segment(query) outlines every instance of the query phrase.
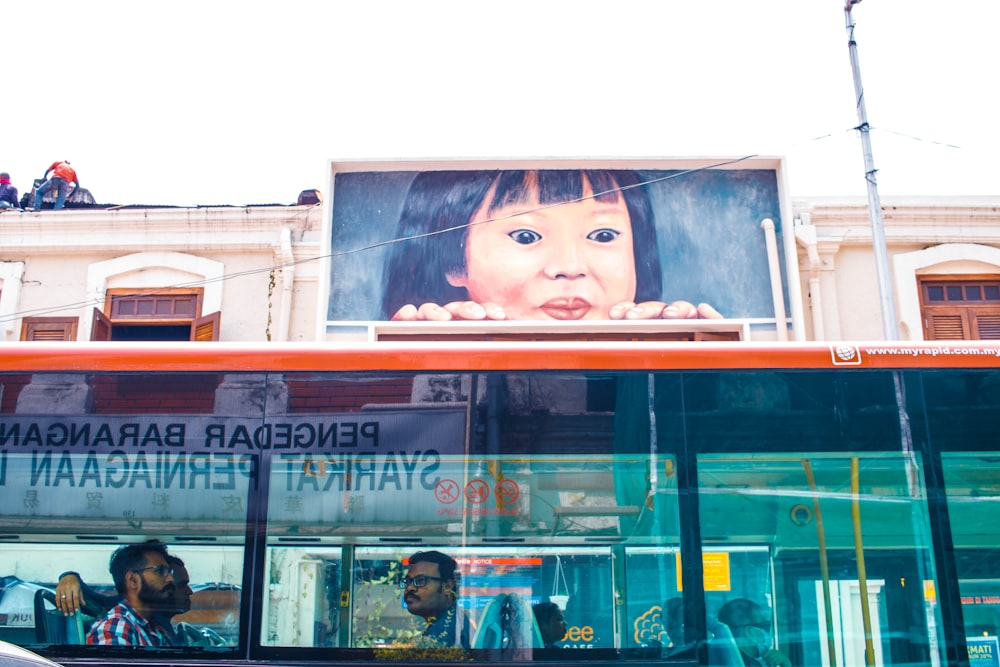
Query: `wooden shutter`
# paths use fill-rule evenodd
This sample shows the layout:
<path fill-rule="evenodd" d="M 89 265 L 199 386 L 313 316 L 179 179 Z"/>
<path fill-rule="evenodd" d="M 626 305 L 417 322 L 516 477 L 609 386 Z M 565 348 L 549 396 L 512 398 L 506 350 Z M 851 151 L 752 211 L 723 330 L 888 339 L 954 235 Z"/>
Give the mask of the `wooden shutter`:
<path fill-rule="evenodd" d="M 1000 308 L 994 308 L 992 309 L 972 309 L 973 321 L 973 328 L 976 340 L 1000 340 Z"/>
<path fill-rule="evenodd" d="M 20 340 L 25 341 L 75 341 L 77 336 L 78 317 L 27 317 L 22 320 L 22 324 Z"/>
<path fill-rule="evenodd" d="M 93 309 L 93 318 L 90 341 L 111 341 L 112 322 L 103 312 L 96 308 Z"/>
<path fill-rule="evenodd" d="M 197 318 L 192 322 L 191 329 L 191 341 L 202 342 L 219 340 L 219 328 L 221 317 L 221 311 L 216 311 L 207 315 Z"/>
<path fill-rule="evenodd" d="M 970 328 L 966 309 L 961 307 L 939 307 L 926 309 L 925 320 L 925 337 L 929 340 L 965 340 L 970 339 L 971 328 Z"/>
<path fill-rule="evenodd" d="M 1000 340 L 1000 279 L 996 276 L 970 276 L 933 276 L 919 279 L 925 340 Z"/>

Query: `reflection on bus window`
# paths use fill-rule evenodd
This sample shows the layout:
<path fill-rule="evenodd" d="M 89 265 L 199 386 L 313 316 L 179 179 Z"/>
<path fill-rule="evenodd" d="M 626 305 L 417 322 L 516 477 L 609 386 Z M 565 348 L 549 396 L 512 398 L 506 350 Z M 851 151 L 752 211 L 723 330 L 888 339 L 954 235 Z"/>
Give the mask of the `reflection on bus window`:
<path fill-rule="evenodd" d="M 920 460 L 910 455 L 869 453 L 853 457 L 790 453 L 699 456 L 699 485 L 710 492 L 702 496 L 702 536 L 705 550 L 727 554 L 728 562 L 711 578 L 706 570 L 706 599 L 709 615 L 730 628 L 745 662 L 768 657 L 793 664 L 865 664 L 866 637 L 870 637 L 876 663 L 887 665 L 931 662 L 941 644 L 939 611 L 933 594 L 934 569 L 931 561 L 926 499 L 916 474 Z M 855 530 L 863 531 L 864 541 L 857 541 Z"/>
<path fill-rule="evenodd" d="M 677 506 L 674 498 L 676 479 L 673 458 L 632 455 L 524 456 L 513 458 L 452 456 L 421 448 L 418 440 L 407 450 L 317 458 L 280 453 L 271 466 L 266 577 L 270 594 L 264 604 L 263 644 L 270 646 L 399 649 L 420 647 L 427 638 L 425 617 L 411 611 L 399 582 L 408 573 L 407 559 L 417 551 L 440 550 L 457 560 L 459 567 L 456 613 L 470 624 L 470 646 L 493 640 L 485 629 L 497 613 L 513 621 L 498 634 L 505 646 L 541 641 L 531 606 L 548 600 L 560 605 L 567 626 L 561 647 L 580 649 L 633 649 L 651 646 L 642 631 L 625 633 L 620 628 L 644 623 L 663 600 L 661 591 L 676 591 Z M 616 603 L 629 588 L 628 606 Z M 405 546 L 377 546 L 377 542 L 398 542 Z"/>
<path fill-rule="evenodd" d="M 959 586 L 966 638 L 970 659 L 985 661 L 991 655 L 995 661 L 1000 652 L 997 639 L 1000 635 L 1000 583 L 996 545 L 1000 544 L 1000 528 L 994 517 L 1000 516 L 1000 451 L 945 455 L 944 460 L 945 484 L 959 579 Z"/>
<path fill-rule="evenodd" d="M 151 451 L 114 447 L 109 435 L 83 453 L 53 449 L 40 452 L 0 451 L 0 481 L 7 504 L 0 519 L 0 534 L 7 539 L 0 552 L 0 618 L 0 639 L 31 647 L 84 644 L 92 627 L 124 598 L 109 570 L 110 555 L 123 545 L 158 540 L 164 544 L 171 560 L 163 576 L 150 569 L 129 575 L 162 590 L 164 599 L 158 611 L 163 630 L 154 644 L 210 649 L 233 648 L 239 643 L 247 501 L 258 468 L 254 457 L 242 455 Z M 106 433 L 135 433 L 138 426 L 119 420 L 115 428 L 98 426 Z M 66 431 L 94 436 L 98 431 L 76 423 Z M 79 597 L 74 607 L 65 604 Z"/>

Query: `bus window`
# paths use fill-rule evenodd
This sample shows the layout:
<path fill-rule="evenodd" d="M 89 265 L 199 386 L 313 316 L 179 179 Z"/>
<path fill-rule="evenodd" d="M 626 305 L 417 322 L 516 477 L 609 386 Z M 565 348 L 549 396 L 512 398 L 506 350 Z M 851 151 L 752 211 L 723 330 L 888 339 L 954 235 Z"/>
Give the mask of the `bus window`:
<path fill-rule="evenodd" d="M 525 547 L 459 548 L 448 553 L 457 561 L 460 579 L 457 607 L 461 616 L 469 623 L 472 648 L 498 648 L 474 642 L 484 625 L 492 602 L 503 596 L 514 596 L 529 607 L 553 599 L 563 608 L 568 630 L 559 645 L 568 648 L 614 648 L 614 623 L 608 601 L 613 599 L 611 558 L 610 547 L 559 548 L 533 546 Z M 430 644 L 421 637 L 426 625 L 421 618 L 407 611 L 399 581 L 405 575 L 409 557 L 419 549 L 360 547 L 356 550 L 352 620 L 354 647 L 405 648 Z M 531 625 L 531 618 L 521 618 L 527 626 Z"/>
<path fill-rule="evenodd" d="M 623 637 L 623 647 L 638 649 L 654 648 L 658 652 L 681 648 L 684 641 L 681 629 L 682 621 L 679 607 L 672 607 L 671 601 L 676 600 L 679 604 L 682 589 L 679 578 L 679 552 L 677 547 L 647 547 L 637 546 L 625 550 L 628 614 L 629 624 Z"/>
<path fill-rule="evenodd" d="M 935 581 L 926 505 L 917 456 L 866 453 L 851 457 L 802 452 L 760 454 L 699 456 L 698 475 L 701 494 L 701 530 L 706 560 L 714 553 L 711 572 L 706 564 L 705 585 L 708 614 L 731 628 L 738 648 L 751 659 L 771 650 L 781 651 L 791 664 L 865 664 L 865 650 L 872 650 L 877 665 L 930 663 L 938 659 L 940 616 L 931 591 Z M 864 534 L 861 544 L 854 536 Z"/>
<path fill-rule="evenodd" d="M 943 455 L 943 463 L 947 500 L 957 565 L 966 639 L 970 657 L 999 656 L 998 638 L 1000 634 L 1000 565 L 996 545 L 1000 543 L 1000 528 L 995 518 L 1000 515 L 1000 451 Z"/>
<path fill-rule="evenodd" d="M 525 610 L 548 600 L 560 606 L 567 632 L 555 642 L 560 648 L 610 652 L 660 646 L 647 625 L 676 584 L 675 562 L 679 541 L 676 463 L 673 455 L 650 453 L 648 407 L 637 396 L 648 389 L 647 376 L 562 374 L 415 375 L 411 376 L 314 374 L 289 378 L 297 387 L 316 386 L 310 395 L 336 395 L 323 419 L 308 425 L 311 446 L 271 452 L 268 484 L 266 586 L 261 644 L 270 647 L 395 651 L 424 647 L 429 635 L 424 618 L 410 611 L 399 582 L 407 574 L 407 560 L 417 551 L 441 551 L 457 561 L 460 578 L 456 610 L 470 624 L 470 649 L 493 648 L 481 626 L 490 624 L 499 603 Z M 378 388 L 395 387 L 383 403 Z M 302 427 L 292 438 L 308 436 Z"/>
<path fill-rule="evenodd" d="M 461 576 L 459 606 L 475 627 L 488 604 L 498 596 L 514 594 L 531 605 L 550 600 L 562 606 L 568 630 L 560 645 L 567 648 L 610 649 L 656 646 L 638 627 L 656 613 L 667 592 L 676 590 L 677 511 L 673 476 L 662 473 L 650 491 L 649 456 L 613 455 L 486 457 L 435 456 L 425 463 L 399 440 L 401 451 L 317 462 L 297 455 L 278 456 L 272 463 L 268 525 L 264 646 L 364 648 L 409 648 L 425 627 L 407 611 L 398 582 L 405 574 L 405 561 L 414 551 L 436 549 L 457 559 Z M 672 457 L 657 457 L 662 472 L 674 470 Z M 380 484 L 376 479 L 398 468 L 399 474 L 391 483 Z M 624 565 L 619 571 L 612 566 L 616 553 Z M 405 546 L 375 546 L 379 543 L 397 543 Z"/>
<path fill-rule="evenodd" d="M 35 374 L 32 379 L 43 386 L 71 387 L 98 397 L 47 413 L 4 414 L 0 426 L 0 492 L 5 501 L 0 523 L 0 638 L 34 649 L 86 643 L 90 628 L 121 600 L 108 566 L 113 552 L 126 545 L 157 541 L 167 546 L 171 576 L 142 571 L 143 585 L 162 586 L 163 597 L 150 605 L 164 622 L 166 645 L 226 651 L 239 645 L 248 510 L 257 484 L 258 457 L 245 451 L 207 449 L 204 436 L 229 421 L 250 422 L 252 417 L 220 417 L 202 411 L 195 416 L 170 414 L 172 391 L 191 391 L 191 406 L 204 406 L 194 394 L 200 391 L 211 398 L 218 383 L 216 374 L 61 374 Z M 73 572 L 87 604 L 70 622 L 56 607 L 56 590 L 62 573 Z M 50 400 L 81 395 L 68 390 L 50 395 Z M 0 376 L 3 385 L 12 376 Z"/>

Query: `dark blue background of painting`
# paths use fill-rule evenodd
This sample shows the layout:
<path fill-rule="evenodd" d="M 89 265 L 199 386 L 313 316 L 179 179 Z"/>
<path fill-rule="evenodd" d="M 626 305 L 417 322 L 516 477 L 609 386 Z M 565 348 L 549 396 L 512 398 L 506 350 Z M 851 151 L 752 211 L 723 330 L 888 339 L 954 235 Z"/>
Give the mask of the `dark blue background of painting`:
<path fill-rule="evenodd" d="M 779 195 L 775 170 L 752 170 L 706 170 L 690 173 L 660 170 L 639 170 L 641 180 L 656 181 L 646 186 L 655 213 L 664 279 L 663 300 L 708 301 L 728 318 L 774 318 L 764 237 L 760 224 L 764 218 L 771 218 L 777 227 L 783 279 L 786 285 Z M 347 172 L 337 174 L 334 181 L 331 245 L 332 251 L 328 319 L 332 321 L 367 321 L 379 319 L 383 287 L 383 272 L 407 188 L 417 171 L 397 172 Z"/>

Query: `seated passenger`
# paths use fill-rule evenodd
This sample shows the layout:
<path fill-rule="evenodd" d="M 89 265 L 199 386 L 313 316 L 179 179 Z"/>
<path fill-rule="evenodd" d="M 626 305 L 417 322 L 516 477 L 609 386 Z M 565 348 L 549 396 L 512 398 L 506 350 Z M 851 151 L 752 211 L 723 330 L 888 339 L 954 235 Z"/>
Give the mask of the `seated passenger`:
<path fill-rule="evenodd" d="M 164 623 L 156 618 L 156 612 L 169 608 L 173 603 L 176 586 L 173 570 L 167 562 L 166 548 L 162 543 L 147 542 L 119 547 L 111 557 L 110 569 L 116 588 L 122 599 L 101 619 L 96 622 L 86 636 L 87 644 L 96 645 L 131 646 L 173 646 L 176 639 L 169 622 Z"/>
<path fill-rule="evenodd" d="M 566 635 L 567 627 L 562 610 L 554 602 L 541 602 L 532 607 L 541 635 L 544 648 L 564 648 L 558 644 Z"/>
<path fill-rule="evenodd" d="M 454 559 L 439 551 L 416 552 L 409 560 L 409 566 L 406 576 L 398 583 L 404 590 L 404 602 L 409 613 L 422 617 L 426 623 L 423 635 L 439 646 L 460 646 L 468 649 L 470 645 L 469 625 L 459 620 L 460 612 L 457 605 L 459 577 L 457 563 Z M 456 631 L 461 625 L 461 632 Z"/>
<path fill-rule="evenodd" d="M 664 627 L 668 636 L 668 642 L 666 645 L 673 649 L 679 649 L 684 643 L 684 627 L 683 600 L 679 597 L 675 597 L 667 600 L 663 606 L 663 615 Z"/>
<path fill-rule="evenodd" d="M 772 646 L 772 639 L 770 631 L 771 623 L 769 617 L 758 603 L 745 599 L 736 599 L 728 602 L 719 610 L 718 620 L 730 629 L 740 651 L 744 665 L 756 667 L 791 667 L 790 661 L 786 655 Z"/>
<path fill-rule="evenodd" d="M 207 628 L 198 628 L 181 622 L 175 626 L 171 621 L 172 617 L 184 614 L 191 609 L 193 592 L 190 586 L 190 576 L 182 559 L 169 553 L 166 557 L 167 563 L 173 569 L 174 591 L 172 600 L 162 609 L 156 609 L 152 612 L 154 620 L 170 635 L 172 646 L 225 646 L 225 640 L 215 632 Z M 70 571 L 60 575 L 56 590 L 56 606 L 67 615 L 73 614 L 88 600 L 95 602 L 104 608 L 109 608 L 115 605 L 120 598 L 116 596 L 108 596 L 96 592 L 81 579 L 78 573 Z"/>

